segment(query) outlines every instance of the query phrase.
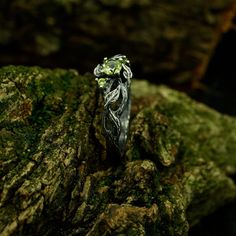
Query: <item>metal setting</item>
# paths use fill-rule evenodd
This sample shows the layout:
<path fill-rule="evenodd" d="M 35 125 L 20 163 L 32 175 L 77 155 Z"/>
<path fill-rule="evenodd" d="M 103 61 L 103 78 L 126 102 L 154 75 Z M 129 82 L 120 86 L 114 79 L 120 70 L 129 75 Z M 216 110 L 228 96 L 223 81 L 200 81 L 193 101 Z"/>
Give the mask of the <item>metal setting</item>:
<path fill-rule="evenodd" d="M 102 64 L 98 64 L 94 70 L 94 74 L 98 83 L 100 89 L 102 93 L 104 101 L 104 110 L 102 120 L 103 129 L 106 137 L 107 143 L 107 150 L 112 154 L 116 155 L 123 156 L 126 142 L 129 125 L 131 103 L 130 96 L 130 87 L 132 75 L 130 68 L 130 63 L 126 56 L 118 54 L 110 58 L 104 58 L 103 62 Z"/>

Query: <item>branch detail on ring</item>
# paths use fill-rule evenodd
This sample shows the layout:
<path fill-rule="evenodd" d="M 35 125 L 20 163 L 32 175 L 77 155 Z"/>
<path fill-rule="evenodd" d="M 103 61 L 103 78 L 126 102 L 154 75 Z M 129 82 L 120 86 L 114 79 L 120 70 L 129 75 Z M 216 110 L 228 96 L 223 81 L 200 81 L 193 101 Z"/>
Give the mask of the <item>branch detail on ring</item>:
<path fill-rule="evenodd" d="M 94 70 L 94 73 L 100 89 L 103 95 L 104 103 L 104 109 L 102 122 L 103 124 L 103 129 L 109 146 L 117 149 L 121 157 L 123 155 L 126 141 L 129 123 L 130 113 L 130 87 L 132 75 L 130 68 L 130 63 L 126 56 L 118 54 L 110 58 L 104 58 L 103 63 L 98 65 Z"/>

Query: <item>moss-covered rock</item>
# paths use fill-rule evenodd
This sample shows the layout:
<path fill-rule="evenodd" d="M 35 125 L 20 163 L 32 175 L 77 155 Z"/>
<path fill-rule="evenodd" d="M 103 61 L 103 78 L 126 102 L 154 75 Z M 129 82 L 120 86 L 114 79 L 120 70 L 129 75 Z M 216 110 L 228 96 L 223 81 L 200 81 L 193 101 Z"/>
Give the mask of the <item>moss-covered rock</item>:
<path fill-rule="evenodd" d="M 143 81 L 132 81 L 132 113 L 129 138 L 125 157 L 121 162 L 107 159 L 105 141 L 101 131 L 101 121 L 102 101 L 96 83 L 90 74 L 80 75 L 75 70 L 52 70 L 35 67 L 9 66 L 0 69 L 0 220 L 0 235 L 103 235 L 119 234 L 138 235 L 187 235 L 189 227 L 197 223 L 204 216 L 236 197 L 236 186 L 231 178 L 236 172 L 236 119 L 223 115 L 201 104 L 195 102 L 183 94 L 163 86 L 155 86 Z"/>

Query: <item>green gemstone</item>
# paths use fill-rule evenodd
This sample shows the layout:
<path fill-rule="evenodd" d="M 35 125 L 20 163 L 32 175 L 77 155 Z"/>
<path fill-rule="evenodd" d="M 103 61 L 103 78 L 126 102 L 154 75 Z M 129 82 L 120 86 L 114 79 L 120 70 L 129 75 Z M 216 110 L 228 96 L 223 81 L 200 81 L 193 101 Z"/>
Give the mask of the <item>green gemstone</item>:
<path fill-rule="evenodd" d="M 96 79 L 100 88 L 103 88 L 106 83 L 107 78 L 100 78 L 98 79 L 99 78 Z"/>

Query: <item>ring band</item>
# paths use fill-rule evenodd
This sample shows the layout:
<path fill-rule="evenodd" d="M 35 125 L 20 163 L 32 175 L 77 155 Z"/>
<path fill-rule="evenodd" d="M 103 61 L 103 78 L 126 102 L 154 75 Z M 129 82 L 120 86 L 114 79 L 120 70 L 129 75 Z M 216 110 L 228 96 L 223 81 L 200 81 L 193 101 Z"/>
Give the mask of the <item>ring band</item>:
<path fill-rule="evenodd" d="M 94 73 L 104 100 L 104 110 L 102 118 L 102 124 L 107 143 L 107 153 L 116 156 L 122 157 L 124 154 L 128 131 L 129 125 L 131 104 L 130 93 L 130 89 L 132 74 L 130 67 L 130 63 L 126 56 L 118 54 L 110 58 L 104 58 L 104 59 L 102 64 L 98 64 L 94 70 Z"/>

